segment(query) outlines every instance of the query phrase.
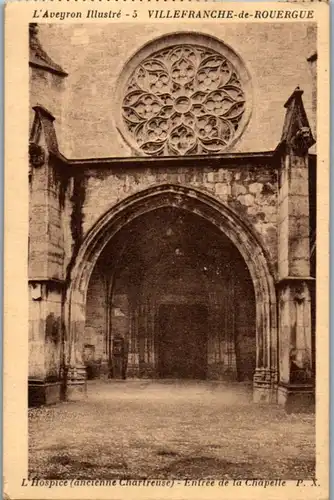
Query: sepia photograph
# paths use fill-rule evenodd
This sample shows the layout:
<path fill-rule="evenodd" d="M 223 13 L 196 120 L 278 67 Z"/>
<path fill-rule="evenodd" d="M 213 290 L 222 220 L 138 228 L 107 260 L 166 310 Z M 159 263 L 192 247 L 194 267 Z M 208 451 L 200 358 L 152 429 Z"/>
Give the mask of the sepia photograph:
<path fill-rule="evenodd" d="M 28 376 L 28 479 L 37 485 L 53 479 L 101 480 L 107 485 L 117 478 L 121 485 L 169 485 L 171 480 L 184 480 L 187 485 L 200 485 L 209 480 L 247 480 L 246 486 L 278 486 L 286 480 L 316 480 L 315 430 L 316 320 L 317 25 L 313 22 L 228 23 L 223 19 L 216 23 L 186 24 L 85 23 L 29 23 L 29 207 L 28 266 L 29 311 Z"/>

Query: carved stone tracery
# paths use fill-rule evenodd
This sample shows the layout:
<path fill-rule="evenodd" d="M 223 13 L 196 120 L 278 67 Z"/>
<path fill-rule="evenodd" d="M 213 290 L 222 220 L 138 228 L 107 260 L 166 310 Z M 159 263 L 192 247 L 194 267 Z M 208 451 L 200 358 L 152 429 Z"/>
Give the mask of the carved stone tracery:
<path fill-rule="evenodd" d="M 214 50 L 193 44 L 175 45 L 161 50 L 145 58 L 132 73 L 127 82 L 122 105 L 122 114 L 125 128 L 140 150 L 148 155 L 181 155 L 219 153 L 226 149 L 235 137 L 245 110 L 245 96 L 240 79 L 234 66 L 221 54 Z"/>

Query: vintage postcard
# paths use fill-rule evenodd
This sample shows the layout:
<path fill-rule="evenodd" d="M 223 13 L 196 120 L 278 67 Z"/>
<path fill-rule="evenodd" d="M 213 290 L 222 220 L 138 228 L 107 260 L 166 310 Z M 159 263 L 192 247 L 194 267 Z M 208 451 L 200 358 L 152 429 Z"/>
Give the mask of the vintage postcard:
<path fill-rule="evenodd" d="M 4 494 L 11 500 L 86 499 L 329 499 L 329 5 L 321 2 L 191 2 L 136 0 L 64 1 L 8 2 L 5 8 L 5 134 Z"/>

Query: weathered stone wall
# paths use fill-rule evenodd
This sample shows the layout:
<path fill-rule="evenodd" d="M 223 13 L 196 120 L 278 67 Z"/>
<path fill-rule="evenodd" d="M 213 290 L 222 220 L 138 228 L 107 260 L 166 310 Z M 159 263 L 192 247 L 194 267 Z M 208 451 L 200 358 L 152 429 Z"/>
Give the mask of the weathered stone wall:
<path fill-rule="evenodd" d="M 247 264 L 252 271 L 253 283 L 245 277 L 229 286 L 230 296 L 215 279 L 210 283 L 210 334 L 208 354 L 209 376 L 219 379 L 227 366 L 233 366 L 234 361 L 226 362 L 226 353 L 253 365 L 255 347 L 257 351 L 255 386 L 270 391 L 277 385 L 277 344 L 280 352 L 280 384 L 312 380 L 311 370 L 309 231 L 309 193 L 307 148 L 297 152 L 295 138 L 287 136 L 274 160 L 269 154 L 243 156 L 251 159 L 241 163 L 239 154 L 225 157 L 183 164 L 177 158 L 162 165 L 160 160 L 143 162 L 86 160 L 82 162 L 63 162 L 61 169 L 47 160 L 42 167 L 31 170 L 29 273 L 31 292 L 30 315 L 30 377 L 46 381 L 58 380 L 64 339 L 70 341 L 66 363 L 70 365 L 75 377 L 83 354 L 101 359 L 106 356 L 106 338 L 111 318 L 113 331 L 122 335 L 129 333 L 132 340 L 130 356 L 133 372 L 150 376 L 155 362 L 154 335 L 154 314 L 169 290 L 155 289 L 156 300 L 144 292 L 134 306 L 132 292 L 121 287 L 113 293 L 113 310 L 122 309 L 123 315 L 107 316 L 105 278 L 95 270 L 88 285 L 94 259 L 93 248 L 103 251 L 98 241 L 88 243 L 89 248 L 76 268 L 77 274 L 71 273 L 83 241 L 102 216 L 122 201 L 149 188 L 165 184 L 196 189 L 225 205 L 238 215 L 242 223 L 224 213 L 227 223 L 239 228 L 235 242 L 247 256 Z M 69 30 L 66 25 L 44 25 L 41 29 L 42 42 L 51 55 L 71 73 L 66 88 L 63 79 L 31 67 L 31 105 L 42 104 L 53 113 L 61 152 L 72 158 L 127 157 L 133 154 L 115 127 L 115 117 L 118 105 L 114 100 L 116 80 L 124 65 L 124 55 L 129 56 L 154 36 L 170 33 L 169 26 L 141 26 L 137 33 L 118 26 L 111 32 L 108 26 L 82 26 Z M 280 140 L 283 121 L 283 105 L 288 96 L 283 91 L 290 83 L 292 91 L 298 84 L 303 87 L 305 108 L 308 115 L 315 101 L 315 67 L 311 76 L 306 58 L 316 38 L 313 26 L 264 24 L 260 27 L 227 25 L 223 37 L 241 57 L 250 71 L 254 92 L 254 106 L 250 122 L 240 140 L 229 152 L 251 152 L 273 150 Z M 235 312 L 233 323 L 234 346 L 228 345 L 223 324 L 231 310 Z M 184 291 L 177 296 L 187 302 L 194 293 L 194 281 L 188 275 Z M 276 298 L 273 282 L 278 281 L 279 313 L 279 345 L 276 336 Z M 263 58 L 253 54 L 254 39 L 264 42 Z M 220 28 L 202 24 L 201 31 L 221 37 Z M 71 317 L 68 331 L 63 333 L 63 321 Z M 176 294 L 176 282 L 170 281 L 170 295 Z M 74 279 L 73 294 L 65 295 Z M 110 55 L 110 60 L 100 58 L 100 52 Z M 51 144 L 53 155 L 58 155 L 56 145 Z M 201 209 L 194 204 L 191 209 L 199 214 Z M 279 155 L 282 160 L 281 165 L 275 164 Z M 171 206 L 179 206 L 173 197 Z M 248 233 L 247 225 L 257 238 Z M 232 309 L 232 295 L 236 303 Z M 136 34 L 136 46 L 132 45 Z M 242 294 L 243 301 L 236 300 Z"/>
<path fill-rule="evenodd" d="M 60 145 L 64 143 L 62 135 L 65 130 L 64 121 L 64 103 L 63 101 L 66 90 L 66 78 L 63 77 L 40 68 L 32 67 L 29 68 L 30 76 L 30 92 L 29 97 L 30 101 L 29 118 L 30 128 L 34 118 L 33 106 L 41 105 L 51 112 L 55 118 L 55 128 Z"/>
<path fill-rule="evenodd" d="M 98 269 L 95 269 L 92 275 L 87 295 L 86 308 L 86 318 L 84 342 L 85 345 L 90 345 L 94 347 L 95 360 L 101 360 L 104 350 L 105 335 L 107 328 L 106 291 L 106 284 Z"/>
<path fill-rule="evenodd" d="M 78 197 L 75 194 L 75 187 L 78 181 L 71 177 L 66 181 L 66 189 L 64 189 L 64 197 L 63 208 L 61 213 L 63 236 L 64 234 L 64 275 L 67 276 L 73 264 L 73 260 L 76 254 L 77 249 L 81 239 L 81 211 L 76 209 L 79 203 Z"/>
<path fill-rule="evenodd" d="M 171 23 L 154 22 L 150 24 L 88 24 L 84 25 L 58 24 L 40 24 L 40 40 L 47 53 L 69 73 L 66 83 L 66 91 L 61 101 L 65 113 L 64 120 L 59 130 L 61 152 L 70 158 L 111 157 L 131 156 L 131 150 L 116 129 L 114 118 L 119 105 L 115 100 L 116 81 L 126 61 L 145 44 L 155 38 L 176 31 Z M 248 126 L 233 150 L 242 152 L 273 150 L 280 139 L 281 125 L 283 121 L 282 111 L 285 100 L 297 85 L 305 90 L 304 99 L 306 110 L 312 117 L 312 76 L 309 71 L 307 58 L 316 48 L 316 38 L 315 25 L 308 23 L 280 23 L 244 24 L 224 23 L 200 23 L 177 25 L 178 31 L 194 31 L 214 36 L 232 48 L 242 58 L 249 70 L 253 85 L 253 112 Z M 48 99 L 49 87 L 38 90 L 38 100 Z M 56 108 L 59 104 L 47 103 L 58 118 Z"/>
<path fill-rule="evenodd" d="M 277 260 L 277 172 L 271 165 L 263 166 L 242 165 L 238 167 L 210 168 L 211 167 L 191 168 L 139 168 L 135 170 L 91 169 L 85 171 L 84 196 L 82 210 L 82 222 L 84 236 L 99 218 L 116 204 L 127 197 L 157 184 L 173 183 L 196 188 L 207 193 L 223 203 L 229 206 L 240 215 L 243 220 L 251 226 L 258 235 L 264 246 L 269 252 L 274 264 Z"/>
<path fill-rule="evenodd" d="M 59 381 L 60 362 L 60 358 L 62 350 L 62 326 L 61 303 L 61 296 L 58 290 L 53 288 L 46 283 L 41 284 L 31 284 L 29 288 L 30 301 L 29 308 L 30 317 L 29 324 L 29 377 L 33 379 Z"/>
<path fill-rule="evenodd" d="M 64 236 L 62 224 L 62 211 L 63 207 L 62 198 L 62 193 L 64 180 L 60 176 L 59 171 L 47 158 L 45 164 L 39 167 L 32 167 L 30 178 L 29 209 L 29 279 L 36 280 L 42 280 L 49 279 L 62 280 L 64 276 Z"/>
<path fill-rule="evenodd" d="M 279 272 L 280 278 L 284 278 L 288 276 L 300 276 L 305 277 L 310 275 L 310 232 L 309 209 L 309 180 L 308 163 L 304 158 L 293 155 L 285 160 L 280 171 L 280 184 L 278 208 L 279 234 L 279 251 L 280 255 L 279 264 Z"/>
<path fill-rule="evenodd" d="M 64 271 L 64 236 L 62 222 L 62 188 L 63 180 L 59 175 L 58 169 L 51 163 L 47 154 L 45 164 L 41 166 L 31 166 L 30 181 L 29 216 L 29 258 L 28 269 L 29 285 L 29 378 L 41 381 L 59 381 L 61 363 L 60 358 L 63 347 L 63 307 L 62 303 Z"/>
<path fill-rule="evenodd" d="M 31 289 L 29 289 L 30 300 L 29 307 L 29 377 L 44 379 L 45 375 L 45 328 L 43 328 L 45 319 L 45 315 L 43 313 L 43 309 L 44 303 L 40 300 L 32 300 L 31 295 Z"/>

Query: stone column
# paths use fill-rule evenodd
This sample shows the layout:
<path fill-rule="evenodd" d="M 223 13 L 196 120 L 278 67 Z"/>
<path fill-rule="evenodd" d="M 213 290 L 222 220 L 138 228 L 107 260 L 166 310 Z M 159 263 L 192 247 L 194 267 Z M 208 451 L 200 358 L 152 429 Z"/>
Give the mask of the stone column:
<path fill-rule="evenodd" d="M 104 379 L 110 378 L 110 351 L 109 347 L 110 343 L 111 325 L 111 302 L 109 293 L 107 291 L 106 295 L 105 312 L 105 327 L 103 341 L 103 350 L 101 360 L 101 364 L 100 377 Z"/>
<path fill-rule="evenodd" d="M 308 64 L 312 79 L 312 118 L 311 122 L 313 126 L 313 134 L 316 139 L 317 131 L 316 127 L 317 117 L 317 52 L 318 51 L 314 50 L 307 59 Z"/>
<path fill-rule="evenodd" d="M 258 402 L 277 403 L 277 364 L 276 360 L 277 356 L 276 347 L 277 343 L 276 312 L 274 309 L 277 305 L 263 300 L 263 297 L 256 294 L 256 328 L 257 332 L 256 343 L 256 367 L 253 380 L 253 398 L 254 402 Z"/>
<path fill-rule="evenodd" d="M 29 281 L 29 375 L 28 384 L 29 406 L 38 406 L 41 404 L 51 404 L 61 400 L 61 385 L 60 374 L 61 362 L 63 354 L 62 332 L 62 321 L 61 286 L 59 283 L 46 280 L 44 281 Z"/>
<path fill-rule="evenodd" d="M 37 105 L 29 143 L 29 263 L 28 267 L 29 291 L 29 373 L 28 385 L 30 405 L 47 404 L 59 400 L 61 395 L 61 365 L 63 354 L 63 301 L 64 277 L 63 273 L 64 255 L 64 241 L 61 220 L 61 194 L 63 186 L 63 180 L 60 173 L 59 163 L 56 157 L 57 149 L 57 144 L 53 125 L 54 117 L 44 108 Z"/>
<path fill-rule="evenodd" d="M 66 270 L 68 286 L 65 304 L 64 303 L 65 311 L 67 341 L 66 362 L 64 369 L 64 379 L 67 399 L 79 399 L 86 396 L 87 386 L 86 368 L 83 360 L 86 318 L 86 295 L 89 279 L 93 270 L 94 264 L 91 258 L 87 258 L 82 262 L 79 274 L 71 276 L 72 266 L 68 265 Z M 72 239 L 72 263 L 79 252 L 83 240 L 82 223 L 82 206 L 84 194 L 84 177 L 77 173 L 66 195 L 71 201 L 70 216 L 72 221 L 71 225 Z"/>
<path fill-rule="evenodd" d="M 30 117 L 29 156 L 29 263 L 28 267 L 29 289 L 29 373 L 28 384 L 29 404 L 33 405 L 53 403 L 61 398 L 62 368 L 64 352 L 63 300 L 64 288 L 64 239 L 61 213 L 63 208 L 62 201 L 64 182 L 61 165 L 62 161 L 58 149 L 58 144 L 54 125 L 55 115 L 60 121 L 62 115 L 63 95 L 67 73 L 47 55 L 43 49 L 38 36 L 39 26 L 32 22 L 29 26 L 29 68 L 30 76 L 29 99 L 31 104 Z"/>
<path fill-rule="evenodd" d="M 65 373 L 66 399 L 69 400 L 76 400 L 84 398 L 87 394 L 87 383 L 86 368 L 83 361 L 83 341 L 85 333 L 85 304 L 82 292 L 77 291 L 72 294 L 70 301 L 69 345 L 68 356 Z"/>
<path fill-rule="evenodd" d="M 279 375 L 278 402 L 285 405 L 289 410 L 308 409 L 312 406 L 314 398 L 314 387 L 312 369 L 311 325 L 311 308 L 310 289 L 313 285 L 313 280 L 310 276 L 310 238 L 308 149 L 315 143 L 311 132 L 302 101 L 302 92 L 298 87 L 293 93 L 285 105 L 287 110 L 282 139 L 278 149 L 281 163 L 278 206 L 279 236 L 278 248 L 279 252 L 278 266 L 279 278 L 277 286 L 279 309 Z"/>

